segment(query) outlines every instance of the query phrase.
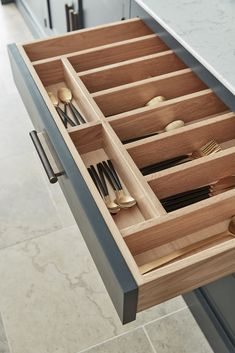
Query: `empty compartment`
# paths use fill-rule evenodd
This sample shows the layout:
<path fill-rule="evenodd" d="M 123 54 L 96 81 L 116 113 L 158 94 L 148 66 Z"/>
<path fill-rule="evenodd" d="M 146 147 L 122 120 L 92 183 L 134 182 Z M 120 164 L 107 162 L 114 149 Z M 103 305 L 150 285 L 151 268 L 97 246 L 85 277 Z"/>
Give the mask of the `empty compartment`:
<path fill-rule="evenodd" d="M 168 48 L 160 39 L 156 34 L 151 34 L 146 36 L 107 45 L 103 47 L 94 48 L 90 50 L 84 51 L 74 55 L 68 56 L 69 61 L 77 72 L 88 70 L 105 66 L 105 65 L 109 65 L 144 56 L 158 53 L 164 51 L 168 50 Z"/>
<path fill-rule="evenodd" d="M 64 111 L 65 105 L 59 98 L 58 92 L 60 88 L 67 88 L 71 91 L 72 95 L 72 99 L 71 101 L 73 105 L 83 118 L 85 122 L 94 121 L 96 120 L 96 118 L 90 107 L 87 103 L 86 95 L 83 91 L 81 87 L 77 84 L 72 75 L 72 73 L 67 70 L 61 60 L 55 60 L 48 62 L 44 63 L 35 65 L 34 67 L 45 88 L 48 94 L 50 91 L 57 98 L 59 108 Z M 75 123 L 75 126 L 78 125 L 74 117 L 73 113 L 69 107 L 67 107 L 67 114 L 71 120 Z M 66 128 L 71 128 L 72 126 L 69 122 Z"/>
<path fill-rule="evenodd" d="M 118 114 L 145 106 L 151 99 L 157 96 L 164 96 L 166 100 L 168 100 L 205 89 L 206 85 L 200 80 L 197 77 L 190 69 L 185 69 L 153 78 L 122 86 L 99 92 L 92 95 L 94 99 L 106 117 L 109 116 Z M 158 104 L 164 104 L 164 102 Z"/>
<path fill-rule="evenodd" d="M 147 35 L 153 32 L 146 26 L 144 22 L 139 19 L 132 19 L 130 20 L 124 21 L 88 29 L 81 30 L 61 36 L 37 41 L 23 46 L 26 53 L 31 61 L 35 61 L 62 55 L 91 48 L 138 37 Z"/>
<path fill-rule="evenodd" d="M 198 156 L 192 156 L 193 152 L 197 151 L 208 143 L 213 140 L 220 146 L 222 150 L 235 146 L 235 132 L 233 128 L 235 121 L 235 113 L 227 113 L 222 115 L 212 118 L 178 129 L 168 132 L 162 133 L 156 136 L 137 141 L 126 145 L 127 149 L 137 166 L 141 169 L 155 164 L 156 163 L 163 162 L 177 157 L 184 156 L 190 160 L 194 160 L 194 158 L 201 158 Z M 220 151 L 215 153 L 221 153 Z M 205 155 L 207 154 L 205 150 Z"/>
<path fill-rule="evenodd" d="M 113 215 L 113 219 L 120 230 L 131 225 L 140 223 L 147 219 L 151 219 L 152 215 L 151 206 L 146 197 L 142 192 L 137 181 L 131 172 L 128 165 L 123 158 L 122 152 L 115 148 L 113 144 L 112 138 L 102 125 L 103 124 L 97 124 L 91 127 L 85 127 L 69 133 L 84 163 L 87 168 L 93 165 L 96 167 L 97 163 L 104 161 L 111 160 L 120 178 L 125 194 L 130 195 L 137 201 L 136 205 L 130 208 L 122 209 L 115 215 Z M 111 199 L 115 200 L 116 196 L 114 191 L 109 183 L 106 179 Z M 94 183 L 88 174 L 89 183 Z"/>
<path fill-rule="evenodd" d="M 226 220 L 222 222 L 194 233 L 169 242 L 167 238 L 163 244 L 146 251 L 143 251 L 135 249 L 134 259 L 139 267 L 141 274 L 149 273 L 170 264 L 175 263 L 180 260 L 187 258 L 200 252 L 204 250 L 209 249 L 216 245 L 222 244 L 226 241 L 234 239 L 234 238 L 228 231 L 228 226 L 230 219 L 226 219 Z"/>
<path fill-rule="evenodd" d="M 128 140 L 138 139 L 139 138 L 163 130 L 165 126 L 175 120 L 179 119 L 184 121 L 185 125 L 191 124 L 200 120 L 209 118 L 227 111 L 228 109 L 220 99 L 209 89 L 198 92 L 163 103 L 158 106 L 141 108 L 134 111 L 121 114 L 118 116 L 108 118 L 109 122 L 122 142 L 128 143 Z"/>
<path fill-rule="evenodd" d="M 86 86 L 91 93 L 102 90 L 145 79 L 157 76 L 182 69 L 186 67 L 184 63 L 171 51 L 166 51 L 164 52 L 150 55 L 146 56 L 136 59 L 128 60 L 122 63 L 118 63 L 113 65 L 83 72 L 79 76 Z"/>

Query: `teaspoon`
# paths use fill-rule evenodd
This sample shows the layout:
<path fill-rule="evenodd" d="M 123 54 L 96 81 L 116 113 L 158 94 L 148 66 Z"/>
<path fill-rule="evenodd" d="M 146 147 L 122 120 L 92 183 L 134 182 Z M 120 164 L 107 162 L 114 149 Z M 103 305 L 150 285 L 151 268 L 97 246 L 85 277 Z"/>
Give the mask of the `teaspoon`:
<path fill-rule="evenodd" d="M 65 127 L 67 128 L 67 123 L 68 123 L 72 126 L 76 126 L 76 125 L 63 111 L 59 106 L 59 102 L 57 97 L 51 92 L 48 92 L 49 97 L 52 103 L 60 117 Z"/>
<path fill-rule="evenodd" d="M 71 90 L 66 87 L 63 87 L 59 89 L 57 93 L 60 100 L 65 104 L 65 109 L 67 106 L 69 107 L 74 119 L 78 125 L 82 123 L 86 123 L 85 119 L 83 118 L 72 102 L 73 97 L 72 94 Z"/>

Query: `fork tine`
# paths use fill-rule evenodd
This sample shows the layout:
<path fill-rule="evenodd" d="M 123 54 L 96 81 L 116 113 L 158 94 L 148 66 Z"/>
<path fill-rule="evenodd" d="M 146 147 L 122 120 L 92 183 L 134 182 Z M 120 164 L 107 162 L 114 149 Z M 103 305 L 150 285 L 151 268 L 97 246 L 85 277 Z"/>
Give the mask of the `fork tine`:
<path fill-rule="evenodd" d="M 213 153 L 219 152 L 221 149 L 220 145 L 214 140 L 212 140 L 210 141 L 199 149 L 195 151 L 192 153 L 192 157 L 196 159 L 201 157 L 206 156 Z"/>

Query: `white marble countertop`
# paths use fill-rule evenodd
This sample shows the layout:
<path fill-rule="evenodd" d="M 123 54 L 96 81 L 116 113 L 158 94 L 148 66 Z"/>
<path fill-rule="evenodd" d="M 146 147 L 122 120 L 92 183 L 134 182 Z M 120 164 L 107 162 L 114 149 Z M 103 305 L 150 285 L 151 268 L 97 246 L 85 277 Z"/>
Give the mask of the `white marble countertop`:
<path fill-rule="evenodd" d="M 221 82 L 235 95 L 235 0 L 134 0 L 147 12 L 195 57 Z"/>

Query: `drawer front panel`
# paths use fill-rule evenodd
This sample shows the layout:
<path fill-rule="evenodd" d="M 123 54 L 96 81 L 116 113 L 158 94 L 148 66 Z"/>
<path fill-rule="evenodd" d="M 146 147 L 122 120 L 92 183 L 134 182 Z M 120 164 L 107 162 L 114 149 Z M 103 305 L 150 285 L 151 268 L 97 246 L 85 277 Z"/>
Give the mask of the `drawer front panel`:
<path fill-rule="evenodd" d="M 25 63 L 22 58 L 16 45 L 13 44 L 9 46 L 9 52 L 14 78 L 25 105 L 34 125 L 37 130 L 46 132 L 55 150 L 62 167 L 65 172 L 64 176 L 60 177 L 60 184 L 89 249 L 116 309 L 123 323 L 135 320 L 137 301 L 138 289 L 135 281 L 101 214 L 95 203 L 85 182 L 71 155 L 71 154 L 44 101 Z"/>

